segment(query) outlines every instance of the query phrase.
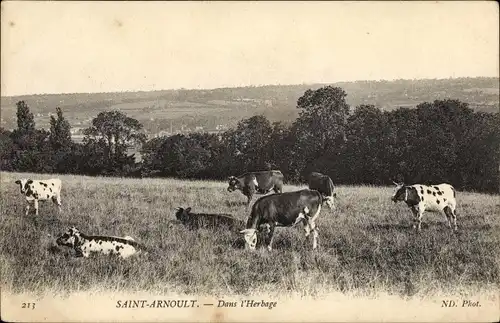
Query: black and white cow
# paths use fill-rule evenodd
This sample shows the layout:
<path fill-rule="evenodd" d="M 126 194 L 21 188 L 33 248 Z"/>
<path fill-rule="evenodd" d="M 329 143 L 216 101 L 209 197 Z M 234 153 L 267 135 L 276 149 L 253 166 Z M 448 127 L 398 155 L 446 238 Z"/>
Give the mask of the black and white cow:
<path fill-rule="evenodd" d="M 267 226 L 267 235 L 266 242 L 268 250 L 272 251 L 272 242 L 275 226 L 287 227 L 294 226 L 300 222 L 304 223 L 305 234 L 306 239 L 312 231 L 313 235 L 313 249 L 316 249 L 318 245 L 318 232 L 316 222 L 321 210 L 321 206 L 323 202 L 321 193 L 315 190 L 304 189 L 304 190 L 269 195 L 259 198 L 254 204 L 246 225 L 246 229 L 240 231 L 244 236 L 247 249 L 255 249 L 257 242 L 257 232 L 260 226 Z"/>
<path fill-rule="evenodd" d="M 229 214 L 218 214 L 196 213 L 191 213 L 191 207 L 185 208 L 177 208 L 175 215 L 177 219 L 184 225 L 191 229 L 208 228 L 225 227 L 231 230 L 239 230 L 244 227 L 244 222 L 236 218 Z"/>
<path fill-rule="evenodd" d="M 20 191 L 25 197 L 27 202 L 26 211 L 26 215 L 28 215 L 30 207 L 30 204 L 32 201 L 34 206 L 36 215 L 38 215 L 38 202 L 47 200 L 51 199 L 58 207 L 60 213 L 61 211 L 61 191 L 62 183 L 60 179 L 35 180 L 27 179 L 21 179 L 14 182 L 20 186 Z"/>
<path fill-rule="evenodd" d="M 144 246 L 134 241 L 134 239 L 128 236 L 126 237 L 104 236 L 89 236 L 82 233 L 75 227 L 71 227 L 63 234 L 57 238 L 56 243 L 59 245 L 73 248 L 76 252 L 76 257 L 88 257 L 92 253 L 102 254 L 106 255 L 113 254 L 123 259 L 127 258 L 146 249 Z"/>
<path fill-rule="evenodd" d="M 451 220 L 453 219 L 454 230 L 457 230 L 457 225 L 455 209 L 457 204 L 456 199 L 456 192 L 452 185 L 447 184 L 427 185 L 420 184 L 408 185 L 394 183 L 396 186 L 396 190 L 392 198 L 393 202 L 403 201 L 410 207 L 414 216 L 414 222 L 413 227 L 420 231 L 422 214 L 426 211 L 435 212 L 443 212 L 446 216 L 448 225 L 451 229 Z"/>
<path fill-rule="evenodd" d="M 230 176 L 227 191 L 232 192 L 239 189 L 247 198 L 247 205 L 249 205 L 254 194 L 266 194 L 273 190 L 277 193 L 281 193 L 282 191 L 284 177 L 280 170 L 271 170 L 265 171 L 249 172 L 239 176 Z"/>
<path fill-rule="evenodd" d="M 334 187 L 333 182 L 330 177 L 321 173 L 317 172 L 313 172 L 309 175 L 308 182 L 309 189 L 316 190 L 320 192 L 323 196 L 323 199 L 330 209 L 335 209 L 334 201 L 335 196 L 336 198 L 336 194 L 334 191 Z"/>

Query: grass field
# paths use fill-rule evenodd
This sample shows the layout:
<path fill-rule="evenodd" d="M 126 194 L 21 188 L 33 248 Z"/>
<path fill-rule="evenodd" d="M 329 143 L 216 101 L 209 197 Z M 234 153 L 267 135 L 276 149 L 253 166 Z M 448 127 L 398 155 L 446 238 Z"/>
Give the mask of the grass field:
<path fill-rule="evenodd" d="M 277 229 L 272 253 L 264 249 L 254 252 L 243 250 L 243 239 L 236 233 L 206 230 L 190 231 L 173 222 L 175 206 L 192 207 L 194 212 L 231 213 L 245 221 L 249 212 L 243 204 L 245 198 L 240 192 L 228 193 L 224 182 L 184 181 L 169 179 L 137 179 L 99 178 L 59 175 L 63 182 L 62 201 L 64 210 L 60 215 L 51 202 L 41 203 L 39 216 L 24 214 L 25 203 L 14 181 L 22 177 L 40 179 L 53 177 L 49 175 L 2 173 L 1 177 L 0 222 L 0 264 L 2 287 L 17 293 L 54 291 L 61 294 L 91 290 L 136 292 L 141 291 L 192 293 L 218 295 L 231 294 L 244 295 L 269 292 L 292 293 L 313 297 L 332 292 L 366 296 L 384 293 L 405 297 L 422 296 L 453 292 L 465 294 L 498 289 L 500 272 L 500 196 L 458 192 L 458 233 L 452 233 L 445 225 L 445 215 L 425 214 L 421 234 L 414 233 L 410 226 L 410 212 L 405 205 L 391 203 L 392 188 L 338 186 L 337 210 L 333 211 L 324 208 L 318 221 L 320 229 L 320 249 L 311 253 L 311 244 L 304 245 L 303 231 L 295 228 Z M 74 258 L 68 249 L 55 247 L 55 238 L 73 224 L 86 234 L 129 236 L 151 248 L 152 252 L 123 260 L 105 257 Z M 295 190 L 299 187 L 286 186 L 285 191 Z"/>

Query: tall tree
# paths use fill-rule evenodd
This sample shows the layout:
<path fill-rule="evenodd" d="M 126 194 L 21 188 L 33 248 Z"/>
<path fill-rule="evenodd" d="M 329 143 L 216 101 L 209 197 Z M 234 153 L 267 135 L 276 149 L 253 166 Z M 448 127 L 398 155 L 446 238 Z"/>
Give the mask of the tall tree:
<path fill-rule="evenodd" d="M 142 130 L 143 130 L 143 125 L 137 120 L 127 116 L 123 113 L 119 111 L 106 111 L 98 114 L 98 116 L 92 120 L 92 125 L 88 128 L 84 130 L 85 137 L 84 140 L 85 143 L 94 142 L 102 142 L 106 149 L 106 156 L 110 159 L 123 157 L 126 153 L 127 149 L 131 146 L 144 143 L 146 139 L 146 137 Z"/>
<path fill-rule="evenodd" d="M 46 140 L 48 132 L 43 129 L 36 129 L 35 124 L 34 117 L 25 101 L 20 101 L 16 103 L 17 109 L 17 120 L 18 128 L 12 132 L 11 137 L 14 143 L 14 153 L 12 164 L 16 170 L 20 171 L 43 172 L 52 172 L 51 153 Z"/>
<path fill-rule="evenodd" d="M 57 118 L 51 115 L 50 124 L 50 133 L 49 140 L 52 147 L 55 151 L 66 151 L 70 149 L 72 144 L 70 126 L 69 122 L 64 118 L 61 108 L 58 107 L 56 110 L 57 114 Z"/>
<path fill-rule="evenodd" d="M 347 138 L 346 133 L 347 122 L 350 108 L 346 101 L 346 92 L 338 87 L 326 86 L 316 90 L 308 90 L 297 100 L 297 108 L 301 110 L 298 118 L 292 126 L 292 132 L 296 138 L 296 143 L 294 148 L 297 158 L 294 162 L 294 167 L 301 175 L 304 178 L 310 170 L 306 168 L 321 159 L 335 159 L 342 149 L 345 144 Z"/>
<path fill-rule="evenodd" d="M 239 166 L 231 171 L 238 172 L 252 170 L 264 169 L 270 167 L 270 158 L 268 149 L 270 140 L 273 132 L 273 127 L 267 118 L 261 115 L 257 115 L 240 121 L 234 130 L 226 132 L 224 141 L 226 141 L 228 158 L 226 161 Z"/>
<path fill-rule="evenodd" d="M 387 163 L 390 158 L 391 153 L 390 140 L 390 130 L 387 124 L 387 115 L 383 113 L 380 109 L 372 105 L 361 105 L 355 108 L 353 115 L 348 118 L 348 141 L 347 146 L 342 156 L 345 161 L 345 166 L 341 174 L 336 174 L 337 176 L 344 175 L 343 181 L 347 180 L 346 175 L 355 183 L 363 183 L 378 184 L 385 183 L 389 180 L 390 174 Z"/>
<path fill-rule="evenodd" d="M 4 128 L 0 128 L 0 170 L 12 170 L 13 165 L 12 164 L 13 155 L 14 151 L 14 143 L 11 137 L 12 133 Z"/>
<path fill-rule="evenodd" d="M 349 106 L 346 101 L 347 93 L 342 89 L 338 87 L 328 86 L 313 91 L 308 89 L 297 101 L 297 108 L 301 109 L 298 120 L 304 129 L 312 133 L 319 142 L 320 147 L 324 149 L 334 141 L 340 138 L 344 141 L 346 140 L 346 132 L 347 119 L 349 115 Z"/>
<path fill-rule="evenodd" d="M 25 101 L 19 101 L 16 103 L 17 109 L 17 123 L 19 132 L 23 134 L 30 134 L 35 132 L 35 123 L 33 114 L 30 111 L 28 106 Z"/>

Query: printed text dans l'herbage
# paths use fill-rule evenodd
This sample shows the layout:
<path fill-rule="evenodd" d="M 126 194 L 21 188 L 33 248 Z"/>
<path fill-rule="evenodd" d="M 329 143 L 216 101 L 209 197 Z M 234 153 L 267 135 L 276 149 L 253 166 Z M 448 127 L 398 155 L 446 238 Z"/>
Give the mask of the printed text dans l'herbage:
<path fill-rule="evenodd" d="M 227 301 L 223 300 L 219 300 L 214 303 L 201 303 L 197 300 L 155 300 L 151 301 L 147 300 L 118 300 L 116 303 L 116 308 L 190 308 L 203 306 L 204 307 L 214 307 L 235 308 L 239 307 L 244 308 L 263 308 L 272 309 L 276 307 L 277 303 L 276 301 L 254 300 Z"/>

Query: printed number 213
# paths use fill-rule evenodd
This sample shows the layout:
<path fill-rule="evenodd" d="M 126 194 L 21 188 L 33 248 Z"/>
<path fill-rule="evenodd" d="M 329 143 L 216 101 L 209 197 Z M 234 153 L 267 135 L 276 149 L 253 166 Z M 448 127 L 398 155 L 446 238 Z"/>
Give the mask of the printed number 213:
<path fill-rule="evenodd" d="M 35 303 L 22 303 L 22 308 L 31 309 L 29 308 L 34 309 L 35 307 Z"/>

